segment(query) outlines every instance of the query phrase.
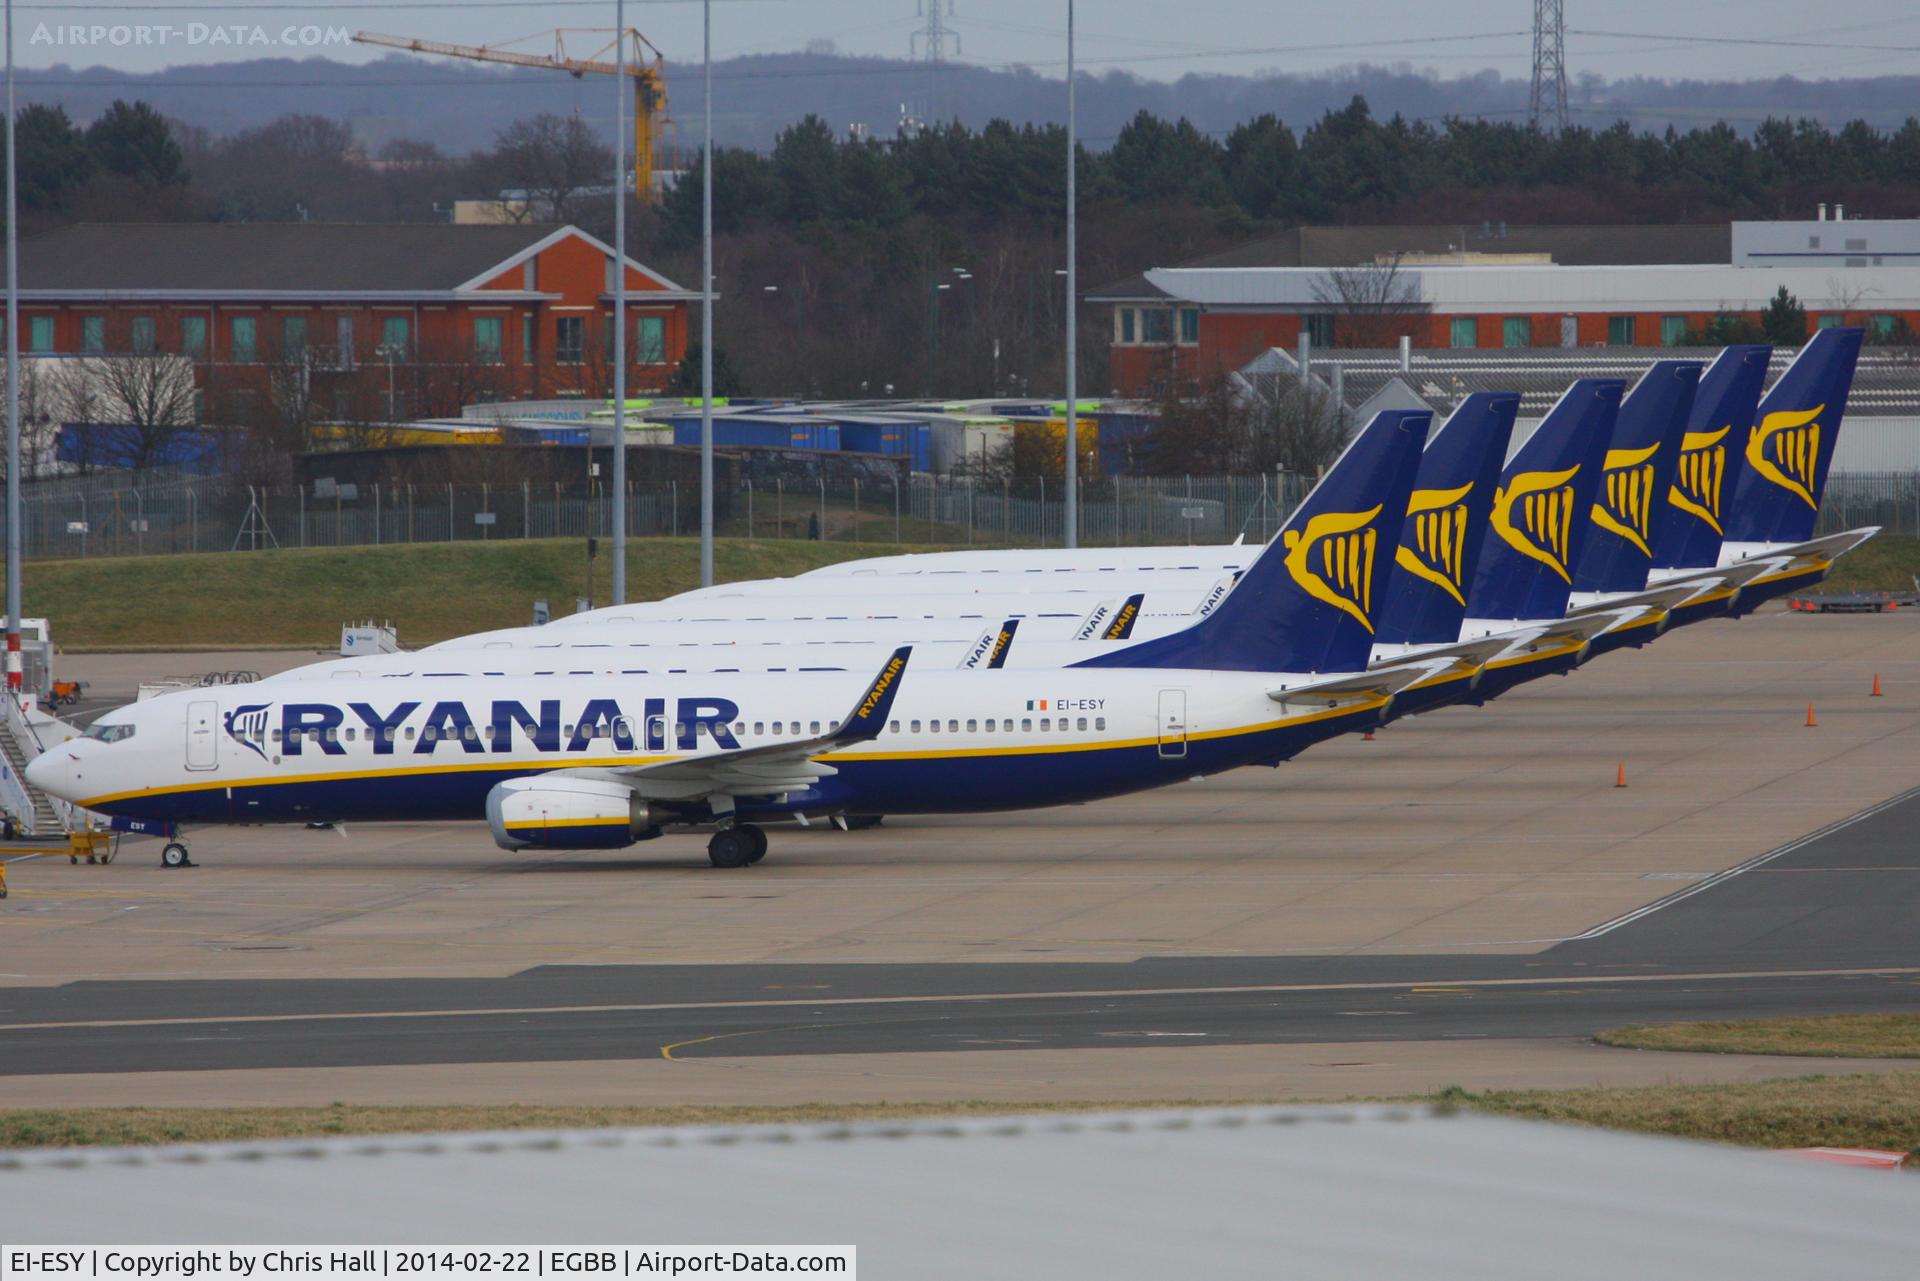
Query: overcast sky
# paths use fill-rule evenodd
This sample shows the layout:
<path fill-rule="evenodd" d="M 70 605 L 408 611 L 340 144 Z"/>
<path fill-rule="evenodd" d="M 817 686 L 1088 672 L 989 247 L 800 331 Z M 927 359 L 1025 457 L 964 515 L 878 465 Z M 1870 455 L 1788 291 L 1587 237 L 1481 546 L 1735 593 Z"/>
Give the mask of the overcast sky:
<path fill-rule="evenodd" d="M 1517 78 L 1529 72 L 1531 5 L 1527 0 L 1340 0 L 1307 5 L 1264 0 L 1079 0 L 1078 51 L 1088 71 L 1123 68 L 1158 79 L 1192 72 L 1312 71 L 1362 62 L 1405 65 L 1449 78 L 1490 68 Z M 303 7 L 287 0 L 198 4 L 44 2 L 16 5 L 15 54 L 22 66 L 107 66 L 140 71 L 250 57 L 322 55 L 352 62 L 378 55 L 360 46 L 313 46 L 318 27 L 361 29 L 471 43 L 494 43 L 561 25 L 611 27 L 615 7 L 604 0 L 556 0 L 543 4 L 444 0 Z M 1741 78 L 1785 75 L 1818 78 L 1920 73 L 1920 26 L 1912 0 L 1860 0 L 1830 11 L 1838 21 L 1820 25 L 1821 6 L 1791 0 L 1567 0 L 1569 75 Z M 715 56 L 790 51 L 821 39 L 850 54 L 908 56 L 913 33 L 925 26 L 915 0 L 719 0 L 713 7 Z M 1058 75 L 1064 60 L 1065 0 L 952 0 L 954 11 L 945 21 L 959 38 L 956 60 L 992 65 L 1023 64 Z M 697 0 L 632 0 L 627 18 L 678 64 L 697 63 L 700 54 L 701 8 Z M 311 23 L 307 43 L 281 44 L 283 30 Z"/>

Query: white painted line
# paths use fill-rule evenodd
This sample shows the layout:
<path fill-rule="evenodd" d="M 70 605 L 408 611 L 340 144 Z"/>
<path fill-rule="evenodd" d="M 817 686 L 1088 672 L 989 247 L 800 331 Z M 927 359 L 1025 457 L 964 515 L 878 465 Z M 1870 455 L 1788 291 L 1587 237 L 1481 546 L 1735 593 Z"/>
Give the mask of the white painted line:
<path fill-rule="evenodd" d="M 1644 918 L 1825 838 L 1901 804 L 1920 797 L 1920 787 L 1916 787 L 1878 804 L 1846 817 L 1779 847 L 1756 856 L 1665 897 L 1571 937 L 1567 941 L 1581 941 L 1596 938 Z"/>

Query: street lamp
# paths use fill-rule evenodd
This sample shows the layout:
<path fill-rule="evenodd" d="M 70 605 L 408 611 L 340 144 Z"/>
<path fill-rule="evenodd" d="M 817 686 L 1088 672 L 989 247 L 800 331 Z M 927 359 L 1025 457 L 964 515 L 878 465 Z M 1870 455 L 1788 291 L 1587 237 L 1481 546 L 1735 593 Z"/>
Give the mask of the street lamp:
<path fill-rule="evenodd" d="M 376 355 L 384 359 L 387 365 L 388 379 L 387 411 L 386 418 L 389 426 L 395 421 L 396 415 L 395 401 L 396 397 L 394 367 L 396 355 L 400 354 L 400 348 L 396 345 L 382 343 L 376 349 Z"/>

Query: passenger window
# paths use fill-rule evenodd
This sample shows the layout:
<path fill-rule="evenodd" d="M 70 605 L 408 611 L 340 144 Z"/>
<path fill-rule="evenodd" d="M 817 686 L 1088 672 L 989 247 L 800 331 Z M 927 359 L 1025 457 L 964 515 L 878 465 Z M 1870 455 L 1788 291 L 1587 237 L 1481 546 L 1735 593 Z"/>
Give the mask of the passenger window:
<path fill-rule="evenodd" d="M 900 722 L 896 719 L 889 722 L 888 730 L 892 733 L 898 733 L 900 730 Z"/>
<path fill-rule="evenodd" d="M 477 728 L 470 724 L 462 728 L 462 739 L 467 742 L 477 742 L 479 737 Z"/>
<path fill-rule="evenodd" d="M 928 733 L 940 733 L 940 722 L 937 720 L 930 720 L 928 723 Z"/>
<path fill-rule="evenodd" d="M 405 736 L 408 741 L 413 741 L 416 733 L 415 727 L 408 725 L 405 729 Z"/>
<path fill-rule="evenodd" d="M 801 732 L 801 727 L 800 722 L 791 722 L 791 735 L 798 736 Z"/>
<path fill-rule="evenodd" d="M 967 720 L 967 732 L 972 733 L 977 732 L 978 728 L 977 720 L 972 719 Z"/>
<path fill-rule="evenodd" d="M 821 733 L 820 722 L 814 721 L 810 723 L 810 734 L 817 735 Z"/>
<path fill-rule="evenodd" d="M 1079 717 L 1077 723 L 1077 729 L 1084 732 L 1088 727 L 1087 717 Z"/>
<path fill-rule="evenodd" d="M 737 722 L 734 726 L 734 733 L 736 737 L 743 737 L 746 733 L 746 722 Z"/>
<path fill-rule="evenodd" d="M 921 722 L 917 719 L 910 722 L 911 732 L 917 734 L 921 732 L 922 726 Z"/>
<path fill-rule="evenodd" d="M 755 722 L 753 725 L 753 734 L 757 736 L 764 734 L 764 722 Z"/>
<path fill-rule="evenodd" d="M 687 728 L 684 722 L 674 722 L 674 735 L 676 739 L 684 738 L 687 734 Z"/>
<path fill-rule="evenodd" d="M 1106 726 L 1106 721 L 1104 717 L 1096 717 L 1094 726 L 1096 730 L 1105 730 Z"/>
<path fill-rule="evenodd" d="M 1044 732 L 1051 730 L 1051 722 L 1050 718 L 1041 718 L 1040 723 L 1040 730 Z"/>
<path fill-rule="evenodd" d="M 338 741 L 338 737 L 336 729 L 332 727 L 327 727 L 323 732 L 324 742 L 333 743 Z"/>
<path fill-rule="evenodd" d="M 344 735 L 345 741 L 350 742 L 355 741 L 356 733 L 355 728 L 349 727 L 344 730 Z"/>
<path fill-rule="evenodd" d="M 949 720 L 947 724 L 949 733 L 959 733 L 959 722 L 956 720 Z"/>
<path fill-rule="evenodd" d="M 1031 718 L 1021 718 L 1021 728 L 1022 732 L 1031 732 L 1032 728 L 1032 722 Z"/>
<path fill-rule="evenodd" d="M 282 731 L 276 727 L 271 734 L 271 741 L 278 743 L 282 742 L 283 736 Z"/>

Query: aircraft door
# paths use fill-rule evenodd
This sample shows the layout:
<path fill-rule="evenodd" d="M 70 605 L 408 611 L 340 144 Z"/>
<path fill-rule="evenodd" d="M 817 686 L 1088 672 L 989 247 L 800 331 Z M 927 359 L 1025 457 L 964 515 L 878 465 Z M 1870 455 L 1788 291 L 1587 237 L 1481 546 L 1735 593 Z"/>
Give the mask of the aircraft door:
<path fill-rule="evenodd" d="M 218 743 L 217 738 L 218 714 L 217 703 L 211 699 L 189 703 L 186 725 L 186 767 L 190 770 L 214 770 L 217 766 Z"/>
<path fill-rule="evenodd" d="M 1173 759 L 1184 758 L 1187 754 L 1187 721 L 1186 692 L 1182 690 L 1162 690 L 1159 695 L 1158 738 L 1159 757 Z"/>

